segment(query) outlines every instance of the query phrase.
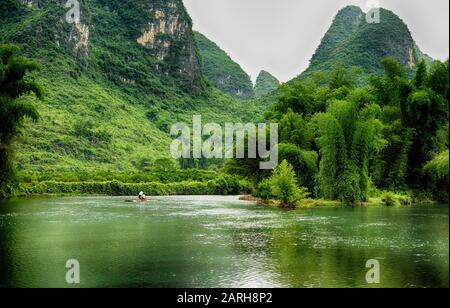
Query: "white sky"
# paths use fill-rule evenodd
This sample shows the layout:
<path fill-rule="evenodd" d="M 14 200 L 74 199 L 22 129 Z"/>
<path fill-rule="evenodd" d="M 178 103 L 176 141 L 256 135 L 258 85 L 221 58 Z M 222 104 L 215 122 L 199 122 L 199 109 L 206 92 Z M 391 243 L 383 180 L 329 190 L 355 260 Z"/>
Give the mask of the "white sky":
<path fill-rule="evenodd" d="M 310 59 L 339 9 L 351 4 L 360 6 L 366 12 L 368 0 L 183 0 L 194 22 L 194 29 L 200 31 L 216 43 L 224 50 L 251 75 L 254 81 L 261 70 L 267 70 L 284 82 L 289 80 L 301 73 L 308 65 Z M 434 58 L 444 60 L 448 58 L 449 52 L 449 0 L 379 0 L 381 6 L 391 10 L 406 22 L 421 50 Z"/>

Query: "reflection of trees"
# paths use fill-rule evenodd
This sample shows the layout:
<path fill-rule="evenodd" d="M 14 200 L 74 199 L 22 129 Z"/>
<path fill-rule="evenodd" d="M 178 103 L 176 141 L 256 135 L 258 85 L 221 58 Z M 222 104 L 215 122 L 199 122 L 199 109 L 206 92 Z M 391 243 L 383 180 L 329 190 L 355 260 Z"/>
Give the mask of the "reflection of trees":
<path fill-rule="evenodd" d="M 82 286 L 141 287 L 208 287 L 259 286 L 370 287 L 365 283 L 366 261 L 375 258 L 380 259 L 382 287 L 435 286 L 448 287 L 448 209 L 437 211 L 430 207 L 414 208 L 328 209 L 285 211 L 274 209 L 250 207 L 247 214 L 238 210 L 221 216 L 222 205 L 205 209 L 208 215 L 203 213 L 201 208 L 190 209 L 170 208 L 171 201 L 160 205 L 159 209 L 143 208 L 132 209 L 121 206 L 49 205 L 42 201 L 27 201 L 27 206 L 0 206 L 0 215 L 8 213 L 7 219 L 0 223 L 0 286 L 65 286 L 65 262 L 70 258 L 76 258 L 81 262 Z"/>
<path fill-rule="evenodd" d="M 12 242 L 13 244 L 14 238 L 13 229 L 11 228 L 11 224 L 6 224 L 1 221 L 2 218 L 0 218 L 0 288 L 6 288 L 12 286 L 13 278 L 13 271 L 11 270 L 13 267 L 13 261 L 12 256 L 8 247 Z M 6 205 L 0 203 L 0 208 L 4 207 Z M 0 210 L 0 216 L 4 213 Z"/>
<path fill-rule="evenodd" d="M 381 208 L 361 209 L 323 209 L 312 211 L 303 211 L 281 212 L 278 218 L 280 227 L 255 228 L 230 231 L 234 250 L 244 258 L 257 258 L 267 270 L 275 272 L 282 285 L 294 287 L 390 287 L 423 286 L 448 286 L 448 216 L 442 214 L 441 219 L 446 220 L 437 223 L 435 215 L 431 214 L 418 216 L 414 214 L 415 209 L 391 209 Z M 366 285 L 365 277 L 367 270 L 364 266 L 368 260 L 376 258 L 380 260 L 382 285 Z M 424 242 L 430 245 L 421 246 Z M 423 214 L 423 209 L 417 210 Z"/>

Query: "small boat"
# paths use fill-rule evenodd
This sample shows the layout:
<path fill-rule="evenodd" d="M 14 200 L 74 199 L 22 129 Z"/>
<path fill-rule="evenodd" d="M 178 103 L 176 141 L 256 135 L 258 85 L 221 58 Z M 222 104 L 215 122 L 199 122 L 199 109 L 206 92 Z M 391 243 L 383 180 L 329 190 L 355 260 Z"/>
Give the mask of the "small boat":
<path fill-rule="evenodd" d="M 146 203 L 151 201 L 147 199 L 145 200 L 138 200 L 132 199 L 128 199 L 124 201 L 127 203 Z"/>

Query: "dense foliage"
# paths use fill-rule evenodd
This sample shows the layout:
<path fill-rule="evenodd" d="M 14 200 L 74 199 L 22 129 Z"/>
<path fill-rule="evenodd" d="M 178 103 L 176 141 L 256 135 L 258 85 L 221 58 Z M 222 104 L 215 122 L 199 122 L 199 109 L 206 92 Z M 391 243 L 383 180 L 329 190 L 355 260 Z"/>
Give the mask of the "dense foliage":
<path fill-rule="evenodd" d="M 252 192 L 252 183 L 234 176 L 224 175 L 217 175 L 214 179 L 207 179 L 203 178 L 198 181 L 193 180 L 173 181 L 162 182 L 158 181 L 152 182 L 122 182 L 118 180 L 97 181 L 67 182 L 60 182 L 56 180 L 27 183 L 23 183 L 20 188 L 19 194 L 23 195 L 36 194 L 101 194 L 110 195 L 137 196 L 140 191 L 144 191 L 148 196 L 167 195 L 231 195 L 246 194 Z"/>
<path fill-rule="evenodd" d="M 280 201 L 280 207 L 287 208 L 295 208 L 298 201 L 308 196 L 308 194 L 305 188 L 299 187 L 297 178 L 292 166 L 284 159 L 275 169 L 271 177 L 261 182 L 258 187 L 258 195 L 265 200 L 269 200 L 274 198 Z"/>
<path fill-rule="evenodd" d="M 26 6 L 18 0 L 2 0 L 0 4 L 0 43 L 14 43 L 22 49 L 22 55 L 37 60 L 43 69 L 36 72 L 37 64 L 19 56 L 17 47 L 6 45 L 0 51 L 0 119 L 2 125 L 0 139 L 1 176 L 0 187 L 2 194 L 9 193 L 14 184 L 13 161 L 14 145 L 21 127 L 25 125 L 27 134 L 17 152 L 17 163 L 23 193 L 110 193 L 133 194 L 143 184 L 150 193 L 228 194 L 246 191 L 257 184 L 262 199 L 279 198 L 282 204 L 294 203 L 306 188 L 313 198 L 326 198 L 356 204 L 367 201 L 371 195 L 385 191 L 405 192 L 416 191 L 444 200 L 448 198 L 448 127 L 449 63 L 431 62 L 417 47 L 406 25 L 393 12 L 381 10 L 381 24 L 367 24 L 360 8 L 348 7 L 340 12 L 312 59 L 310 68 L 298 78 L 258 100 L 242 102 L 222 92 L 245 98 L 253 95 L 250 78 L 219 47 L 201 35 L 193 33 L 191 20 L 180 0 L 138 0 L 134 1 L 104 0 L 81 1 L 82 25 L 71 25 L 63 21 L 65 9 L 60 2 L 51 0 L 30 1 L 38 5 Z M 270 104 L 264 120 L 280 124 L 279 156 L 282 163 L 274 173 L 259 170 L 259 159 L 227 161 L 224 170 L 233 176 L 209 171 L 196 171 L 192 169 L 219 169 L 223 162 L 219 160 L 187 159 L 176 162 L 169 159 L 170 125 L 181 121 L 190 123 L 192 115 L 201 114 L 204 122 L 257 122 Z M 262 72 L 255 90 L 258 96 L 276 89 L 278 81 Z M 37 119 L 37 113 L 32 104 L 34 97 L 42 94 L 34 79 L 46 89 L 45 101 L 39 104 L 40 122 L 23 122 L 24 118 Z M 386 204 L 407 203 L 401 194 L 385 193 L 382 199 Z M 153 36 L 148 25 L 158 25 L 165 28 Z M 165 27 L 175 20 L 178 26 L 169 31 Z M 145 34 L 151 42 L 138 43 L 140 37 Z M 252 185 L 236 175 L 253 180 Z"/>
<path fill-rule="evenodd" d="M 420 62 L 413 78 L 408 78 L 401 64 L 392 58 L 386 58 L 382 63 L 385 73 L 383 77 L 371 77 L 366 87 L 357 87 L 356 70 L 348 70 L 340 65 L 335 66 L 326 85 L 311 78 L 303 82 L 281 86 L 278 100 L 267 114 L 267 120 L 280 123 L 280 133 L 279 156 L 291 164 L 299 180 L 299 185 L 306 187 L 314 197 L 342 201 L 348 204 L 356 204 L 367 201 L 376 190 L 429 192 L 439 199 L 448 200 L 448 126 L 449 122 L 448 103 L 448 61 L 444 63 L 436 61 L 429 69 L 424 61 Z M 239 161 L 235 160 L 227 163 L 226 169 L 250 177 L 259 182 L 269 175 L 258 170 L 252 160 Z M 409 198 L 386 196 L 386 203 L 409 204 Z M 271 180 L 263 180 L 259 186 L 264 196 L 268 198 L 267 187 Z"/>
<path fill-rule="evenodd" d="M 382 75 L 383 71 L 379 64 L 384 57 L 391 56 L 398 60 L 410 76 L 421 59 L 426 59 L 430 64 L 431 58 L 421 52 L 414 40 L 406 24 L 394 13 L 385 9 L 380 9 L 379 23 L 367 23 L 366 14 L 357 6 L 348 6 L 338 12 L 330 28 L 322 40 L 320 45 L 311 59 L 311 63 L 307 70 L 296 79 L 301 80 L 315 75 L 322 71 L 327 71 L 337 63 L 342 63 L 346 68 L 357 67 L 362 68 L 363 74 L 358 82 L 362 83 L 366 81 L 364 77 L 371 74 Z"/>
<path fill-rule="evenodd" d="M 43 68 L 33 76 L 46 90 L 45 101 L 38 107 L 42 119 L 36 123 L 26 123 L 26 141 L 18 150 L 17 161 L 19 170 L 42 172 L 134 172 L 159 159 L 170 157 L 169 147 L 171 139 L 168 133 L 172 124 L 182 121 L 190 123 L 194 114 L 201 114 L 205 122 L 252 122 L 262 111 L 256 103 L 244 104 L 205 84 L 202 91 L 196 91 L 178 75 L 169 72 L 177 69 L 176 57 L 169 55 L 163 62 L 159 61 L 152 51 L 138 44 L 137 39 L 154 19 L 154 13 L 150 12 L 149 5 L 155 5 L 165 12 L 172 9 L 167 1 L 130 1 L 108 0 L 81 1 L 82 22 L 89 26 L 88 50 L 87 54 L 74 52 L 74 44 L 70 39 L 75 30 L 61 20 L 67 11 L 59 1 L 38 1 L 36 7 L 28 7 L 17 0 L 1 0 L 0 43 L 14 43 L 21 47 L 24 56 L 36 59 Z M 188 31 L 178 39 L 162 37 L 179 47 L 195 45 L 193 33 Z M 179 0 L 175 0 L 178 5 L 179 20 L 191 25 L 190 18 Z"/>
<path fill-rule="evenodd" d="M 34 95 L 40 98 L 42 97 L 42 90 L 36 82 L 27 78 L 30 73 L 38 69 L 38 63 L 19 56 L 19 50 L 16 46 L 10 45 L 0 45 L 0 197 L 11 194 L 16 185 L 14 159 L 14 146 L 17 138 L 26 118 L 36 121 L 39 117 L 38 112 L 28 99 L 30 95 Z"/>

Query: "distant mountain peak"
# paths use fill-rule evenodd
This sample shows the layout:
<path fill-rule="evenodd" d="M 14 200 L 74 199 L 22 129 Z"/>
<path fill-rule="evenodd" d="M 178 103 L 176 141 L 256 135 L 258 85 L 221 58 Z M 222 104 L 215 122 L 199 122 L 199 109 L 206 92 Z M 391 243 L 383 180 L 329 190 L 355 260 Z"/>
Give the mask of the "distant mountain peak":
<path fill-rule="evenodd" d="M 381 61 L 386 57 L 390 56 L 395 58 L 404 66 L 406 70 L 413 70 L 418 62 L 424 58 L 428 60 L 430 59 L 420 51 L 414 40 L 408 27 L 402 19 L 390 10 L 380 8 L 380 23 L 367 23 L 366 16 L 362 9 L 356 6 L 347 6 L 340 10 L 335 17 L 330 27 L 322 39 L 320 44 L 311 59 L 309 68 L 301 75 L 298 78 L 306 77 L 319 70 L 327 71 L 336 64 L 340 63 L 347 67 L 353 67 L 357 66 L 362 68 L 365 74 L 381 74 L 382 70 Z"/>
<path fill-rule="evenodd" d="M 270 93 L 278 89 L 278 88 L 280 84 L 279 80 L 270 73 L 264 70 L 262 70 L 259 74 L 256 81 L 255 90 L 255 95 L 256 97 L 260 97 Z"/>

